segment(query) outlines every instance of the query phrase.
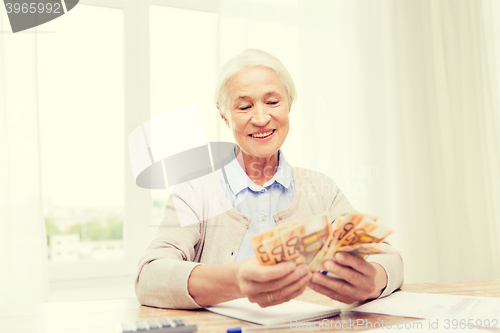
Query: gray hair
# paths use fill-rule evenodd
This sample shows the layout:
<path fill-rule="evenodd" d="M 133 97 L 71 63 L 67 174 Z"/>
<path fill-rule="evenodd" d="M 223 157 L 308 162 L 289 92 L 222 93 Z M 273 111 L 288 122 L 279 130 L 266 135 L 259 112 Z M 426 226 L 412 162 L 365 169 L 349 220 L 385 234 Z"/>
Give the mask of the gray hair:
<path fill-rule="evenodd" d="M 215 96 L 215 102 L 221 114 L 226 116 L 227 104 L 227 94 L 226 90 L 228 81 L 235 75 L 245 68 L 249 68 L 262 67 L 272 69 L 282 80 L 287 92 L 289 104 L 291 106 L 295 100 L 297 95 L 295 86 L 291 76 L 281 61 L 269 53 L 255 49 L 245 49 L 226 63 L 220 70 L 218 75 Z"/>

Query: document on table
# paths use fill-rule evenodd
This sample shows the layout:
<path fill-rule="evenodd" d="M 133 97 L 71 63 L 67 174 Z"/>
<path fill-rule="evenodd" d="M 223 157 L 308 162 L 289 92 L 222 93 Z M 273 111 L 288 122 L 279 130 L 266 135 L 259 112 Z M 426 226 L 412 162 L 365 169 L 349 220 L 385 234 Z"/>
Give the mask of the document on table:
<path fill-rule="evenodd" d="M 352 311 L 373 313 L 415 318 L 435 318 L 462 319 L 481 322 L 480 327 L 489 326 L 495 328 L 500 328 L 500 298 L 461 296 L 455 295 L 435 294 L 403 292 L 401 291 L 384 298 L 372 301 L 350 310 Z M 484 322 L 488 319 L 489 325 Z"/>
<path fill-rule="evenodd" d="M 292 299 L 288 302 L 266 308 L 262 308 L 255 303 L 251 303 L 247 298 L 241 298 L 211 306 L 204 308 L 210 311 L 222 315 L 263 325 L 270 325 L 289 324 L 292 329 L 294 324 L 301 321 L 313 321 L 338 315 L 342 311 L 338 308 L 331 307 L 318 304 L 314 304 Z"/>

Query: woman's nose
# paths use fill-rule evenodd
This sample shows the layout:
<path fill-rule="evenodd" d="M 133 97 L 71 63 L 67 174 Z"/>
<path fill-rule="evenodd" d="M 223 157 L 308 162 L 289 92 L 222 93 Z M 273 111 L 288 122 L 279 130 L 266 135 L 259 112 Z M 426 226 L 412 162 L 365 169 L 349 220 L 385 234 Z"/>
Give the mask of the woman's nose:
<path fill-rule="evenodd" d="M 261 105 L 259 105 L 254 108 L 254 113 L 252 119 L 254 125 L 257 126 L 264 126 L 269 122 L 270 118 L 267 108 Z"/>

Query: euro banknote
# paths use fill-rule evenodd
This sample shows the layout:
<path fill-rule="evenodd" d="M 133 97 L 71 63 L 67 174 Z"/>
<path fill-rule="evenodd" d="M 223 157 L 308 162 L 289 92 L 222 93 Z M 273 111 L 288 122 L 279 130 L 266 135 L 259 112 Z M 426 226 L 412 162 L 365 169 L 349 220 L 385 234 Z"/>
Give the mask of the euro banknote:
<path fill-rule="evenodd" d="M 336 252 L 346 252 L 364 258 L 369 255 L 388 253 L 398 253 L 399 251 L 382 242 L 393 232 L 390 228 L 377 222 L 377 217 L 357 212 L 352 212 L 338 217 L 330 224 L 327 211 L 317 215 L 301 221 L 295 220 L 250 236 L 249 240 L 260 264 L 265 265 L 273 265 L 285 261 L 293 261 L 297 263 L 306 263 L 314 271 L 323 271 L 322 265 L 325 260 L 334 258 Z"/>

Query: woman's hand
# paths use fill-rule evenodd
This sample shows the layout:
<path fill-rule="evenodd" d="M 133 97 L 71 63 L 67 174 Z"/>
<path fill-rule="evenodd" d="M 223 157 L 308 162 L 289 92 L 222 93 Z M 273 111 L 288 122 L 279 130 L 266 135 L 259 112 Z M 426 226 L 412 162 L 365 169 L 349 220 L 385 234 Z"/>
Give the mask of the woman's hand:
<path fill-rule="evenodd" d="M 375 263 L 370 263 L 359 257 L 346 253 L 336 252 L 335 261 L 330 260 L 326 260 L 323 264 L 324 269 L 340 277 L 340 279 L 334 278 L 315 272 L 309 284 L 310 288 L 333 299 L 349 304 L 356 302 L 379 297 L 387 284 L 387 276 L 383 267 Z"/>
<path fill-rule="evenodd" d="M 303 292 L 311 279 L 312 275 L 307 265 L 303 264 L 296 265 L 294 262 L 283 262 L 276 265 L 268 266 L 260 265 L 255 256 L 242 261 L 237 273 L 237 279 L 241 294 L 249 298 L 250 302 L 256 303 L 263 307 L 275 305 L 286 302 L 299 295 Z"/>

